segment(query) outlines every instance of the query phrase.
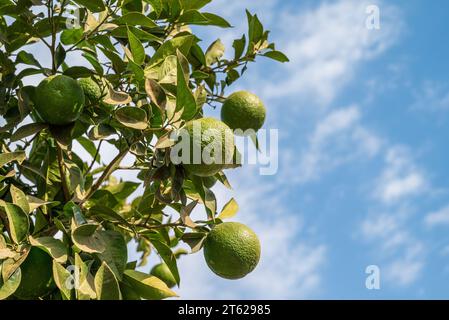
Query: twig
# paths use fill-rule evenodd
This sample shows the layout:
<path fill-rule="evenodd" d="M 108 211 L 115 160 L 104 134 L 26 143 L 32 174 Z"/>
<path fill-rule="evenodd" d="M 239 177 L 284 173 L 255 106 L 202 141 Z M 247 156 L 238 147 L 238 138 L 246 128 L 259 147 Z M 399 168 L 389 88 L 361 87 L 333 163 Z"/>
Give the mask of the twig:
<path fill-rule="evenodd" d="M 63 156 L 63 152 L 60 146 L 58 144 L 57 147 L 57 152 L 58 164 L 61 180 L 62 187 L 64 195 L 65 200 L 68 201 L 70 200 L 70 193 L 67 182 L 64 170 L 64 163 Z"/>
<path fill-rule="evenodd" d="M 88 200 L 101 186 L 104 181 L 109 178 L 109 177 L 115 169 L 115 167 L 119 165 L 123 158 L 125 157 L 129 150 L 129 146 L 128 148 L 126 148 L 117 155 L 106 168 L 103 173 L 93 186 L 92 186 L 90 190 L 86 196 L 81 202 L 81 204 L 82 204 Z"/>
<path fill-rule="evenodd" d="M 100 150 L 103 140 L 100 140 L 100 141 L 95 154 L 93 159 L 89 167 L 86 172 L 86 175 L 92 170 L 93 166 L 94 165 L 99 154 Z"/>

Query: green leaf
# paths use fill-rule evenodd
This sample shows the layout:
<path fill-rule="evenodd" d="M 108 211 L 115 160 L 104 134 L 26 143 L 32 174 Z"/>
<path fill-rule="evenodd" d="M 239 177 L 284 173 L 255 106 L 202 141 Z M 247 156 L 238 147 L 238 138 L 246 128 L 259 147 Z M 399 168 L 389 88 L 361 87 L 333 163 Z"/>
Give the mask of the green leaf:
<path fill-rule="evenodd" d="M 132 100 L 132 99 L 127 93 L 116 91 L 110 87 L 107 96 L 103 99 L 103 103 L 104 102 L 111 105 L 124 105 L 128 104 L 133 101 Z"/>
<path fill-rule="evenodd" d="M 147 93 L 153 103 L 163 112 L 164 112 L 167 104 L 167 97 L 165 92 L 161 85 L 159 85 L 159 83 L 152 79 L 146 79 L 145 86 L 146 93 Z"/>
<path fill-rule="evenodd" d="M 287 56 L 283 53 L 279 51 L 269 51 L 265 53 L 262 55 L 269 58 L 283 63 L 288 62 L 290 61 Z"/>
<path fill-rule="evenodd" d="M 133 58 L 133 61 L 138 65 L 142 65 L 145 59 L 145 51 L 143 46 L 139 39 L 128 29 L 128 37 L 129 43 Z"/>
<path fill-rule="evenodd" d="M 249 37 L 248 41 L 250 45 L 248 46 L 248 50 L 247 54 L 252 54 L 251 49 L 253 49 L 253 45 L 252 47 L 251 44 L 255 44 L 260 41 L 263 36 L 264 30 L 263 31 L 263 26 L 257 16 L 258 15 L 251 15 L 248 10 L 247 12 L 249 31 Z"/>
<path fill-rule="evenodd" d="M 32 135 L 36 134 L 45 129 L 48 128 L 48 125 L 43 123 L 31 123 L 21 127 L 11 136 L 10 141 L 13 142 L 20 140 Z"/>
<path fill-rule="evenodd" d="M 65 214 L 70 217 L 73 217 L 74 221 L 77 226 L 82 225 L 87 223 L 87 222 L 82 212 L 80 207 L 72 201 L 69 201 L 64 205 L 63 210 L 64 214 Z"/>
<path fill-rule="evenodd" d="M 192 254 L 197 252 L 201 250 L 204 242 L 206 240 L 207 234 L 202 232 L 195 232 L 191 233 L 184 233 L 181 238 L 181 240 L 190 246 Z"/>
<path fill-rule="evenodd" d="M 0 279 L 0 300 L 4 300 L 6 299 L 13 294 L 18 288 L 20 284 L 21 280 L 21 269 L 19 268 L 6 280 L 8 281 L 4 282 Z M 2 267 L 1 263 L 0 266 L 0 272 L 2 268 Z"/>
<path fill-rule="evenodd" d="M 64 48 L 61 44 L 59 44 L 56 49 L 55 54 L 55 59 L 56 69 L 58 69 L 64 61 L 66 57 L 66 52 Z"/>
<path fill-rule="evenodd" d="M 178 19 L 179 24 L 180 23 L 191 24 L 207 24 L 209 21 L 206 17 L 197 10 L 186 10 Z"/>
<path fill-rule="evenodd" d="M 78 28 L 76 29 L 66 29 L 62 32 L 60 37 L 61 41 L 64 45 L 69 45 L 74 44 L 78 42 L 83 39 L 82 38 L 84 33 L 82 28 Z"/>
<path fill-rule="evenodd" d="M 237 60 L 241 58 L 243 54 L 246 44 L 246 38 L 245 34 L 244 34 L 241 39 L 238 39 L 234 40 L 233 45 L 234 50 L 235 48 L 235 54 L 234 59 Z"/>
<path fill-rule="evenodd" d="M 29 218 L 27 214 L 18 206 L 10 203 L 0 202 L 0 205 L 4 207 L 6 213 L 8 218 L 9 226 L 12 239 L 16 244 L 18 244 L 25 240 L 29 232 L 30 223 L 29 222 Z"/>
<path fill-rule="evenodd" d="M 128 38 L 128 29 L 132 31 L 135 36 L 141 41 L 146 42 L 155 42 L 159 43 L 162 42 L 162 39 L 150 33 L 132 26 L 127 27 L 122 25 L 116 28 L 110 32 L 110 35 L 116 38 Z"/>
<path fill-rule="evenodd" d="M 42 68 L 41 64 L 37 61 L 31 53 L 28 53 L 24 51 L 21 51 L 17 54 L 16 63 L 21 63 L 29 65 L 32 65 L 37 67 Z"/>
<path fill-rule="evenodd" d="M 202 180 L 198 177 L 194 177 L 193 176 L 192 181 L 196 190 L 200 196 L 205 206 L 206 212 L 207 213 L 209 218 L 214 218 L 215 214 L 217 210 L 217 204 L 215 194 L 209 189 L 205 187 L 204 186 Z"/>
<path fill-rule="evenodd" d="M 223 172 L 219 172 L 216 176 L 219 181 L 227 188 L 232 190 L 233 189 L 225 174 Z"/>
<path fill-rule="evenodd" d="M 97 272 L 95 276 L 95 287 L 98 300 L 121 300 L 122 298 L 120 290 L 119 284 L 114 274 L 109 266 L 104 262 L 103 262 L 101 266 Z"/>
<path fill-rule="evenodd" d="M 132 26 L 136 26 L 138 25 L 144 27 L 152 28 L 157 27 L 157 24 L 152 20 L 143 14 L 139 12 L 130 12 L 120 17 L 112 22 L 118 24 L 120 24 Z"/>
<path fill-rule="evenodd" d="M 94 160 L 98 163 L 100 164 L 101 162 L 101 157 L 99 153 L 97 153 L 97 147 L 96 147 L 94 142 L 93 142 L 89 139 L 86 138 L 82 136 L 78 138 L 77 139 L 78 143 L 92 156 L 92 158 L 96 157 Z"/>
<path fill-rule="evenodd" d="M 203 11 L 202 15 L 208 19 L 207 25 L 211 25 L 220 27 L 225 28 L 230 28 L 232 27 L 230 23 L 228 21 L 221 17 L 212 13 L 204 12 Z"/>
<path fill-rule="evenodd" d="M 102 12 L 106 10 L 106 8 L 102 0 L 74 0 L 72 1 L 83 7 L 85 7 L 90 10 L 90 11 L 95 13 Z"/>
<path fill-rule="evenodd" d="M 185 35 L 187 36 L 182 36 L 174 38 L 166 42 L 164 42 L 161 46 L 155 53 L 150 60 L 148 66 L 152 66 L 161 62 L 165 60 L 169 55 L 175 55 L 178 49 L 182 54 L 187 55 L 194 41 L 195 36 L 191 35 Z"/>
<path fill-rule="evenodd" d="M 128 222 L 120 215 L 117 212 L 110 208 L 106 206 L 99 204 L 95 205 L 89 209 L 89 215 L 92 217 L 100 217 L 108 221 L 119 222 L 128 225 Z"/>
<path fill-rule="evenodd" d="M 145 299 L 153 300 L 157 300 L 171 297 L 175 297 L 178 295 L 166 286 L 167 285 L 161 280 L 155 277 L 138 271 L 132 270 L 126 270 L 124 273 L 124 278 L 129 285 L 142 297 Z"/>
<path fill-rule="evenodd" d="M 176 107 L 176 111 L 183 109 L 182 119 L 186 120 L 190 120 L 196 115 L 197 111 L 197 107 L 195 99 L 193 94 L 188 85 L 186 78 L 188 79 L 189 74 L 184 69 L 182 66 L 186 63 L 188 64 L 187 60 L 179 50 L 177 53 L 178 58 L 177 75 L 177 85 L 178 83 L 177 92 Z"/>
<path fill-rule="evenodd" d="M 233 218 L 237 213 L 239 209 L 238 203 L 236 202 L 234 198 L 232 198 L 223 208 L 218 218 L 222 220 L 227 219 Z"/>
<path fill-rule="evenodd" d="M 36 209 L 42 206 L 50 204 L 54 204 L 57 205 L 58 203 L 59 202 L 45 201 L 40 199 L 33 196 L 27 195 L 27 199 L 29 204 L 30 210 L 28 213 L 30 213 L 34 211 Z"/>
<path fill-rule="evenodd" d="M 223 56 L 225 51 L 225 47 L 221 41 L 222 40 L 218 39 L 210 45 L 206 52 L 205 56 L 206 58 L 206 62 L 207 66 L 210 66 L 218 62 Z"/>
<path fill-rule="evenodd" d="M 77 66 L 69 68 L 62 73 L 65 75 L 76 79 L 81 78 L 85 78 L 93 76 L 95 73 L 91 70 L 85 67 L 81 66 Z"/>
<path fill-rule="evenodd" d="M 158 18 L 159 17 L 163 9 L 163 7 L 162 0 L 146 0 L 144 1 L 150 3 L 153 10 L 156 14 Z"/>
<path fill-rule="evenodd" d="M 65 268 L 55 260 L 53 260 L 53 278 L 62 295 L 64 296 L 65 300 L 69 300 L 71 297 L 71 286 L 75 284 L 71 282 L 74 280 L 72 274 Z"/>
<path fill-rule="evenodd" d="M 116 133 L 116 130 L 112 127 L 106 124 L 102 123 L 96 126 L 95 126 L 89 131 L 88 136 L 90 139 L 94 140 L 98 140 L 107 138 L 112 135 Z"/>
<path fill-rule="evenodd" d="M 22 209 L 24 213 L 26 213 L 30 212 L 30 206 L 28 202 L 28 200 L 24 192 L 12 184 L 10 187 L 10 193 L 14 204 L 18 206 Z"/>
<path fill-rule="evenodd" d="M 200 9 L 202 8 L 211 2 L 213 0 L 181 0 L 181 5 L 184 10 L 195 9 Z"/>
<path fill-rule="evenodd" d="M 102 66 L 95 55 L 88 53 L 81 54 L 93 67 L 97 73 L 97 74 L 102 75 L 104 74 L 104 71 Z"/>
<path fill-rule="evenodd" d="M 51 237 L 34 238 L 30 236 L 29 239 L 31 245 L 39 248 L 45 251 L 57 262 L 63 264 L 67 262 L 68 256 L 68 249 L 61 240 L 58 240 Z"/>
<path fill-rule="evenodd" d="M 90 274 L 88 266 L 86 264 L 76 252 L 75 254 L 75 266 L 79 271 L 79 281 L 78 286 L 76 289 L 76 295 L 78 300 L 85 300 L 96 299 L 95 285 L 93 276 Z"/>
<path fill-rule="evenodd" d="M 115 114 L 116 119 L 123 125 L 127 127 L 139 130 L 145 130 L 148 126 L 148 120 L 146 112 L 144 110 L 137 107 L 124 107 L 117 110 Z"/>
<path fill-rule="evenodd" d="M 101 253 L 106 249 L 106 245 L 103 238 L 101 236 L 97 231 L 99 225 L 95 224 L 85 224 L 75 228 L 72 232 L 72 239 L 75 245 L 81 250 L 88 253 Z"/>
<path fill-rule="evenodd" d="M 4 165 L 9 163 L 13 161 L 17 161 L 20 165 L 26 158 L 26 155 L 24 151 L 18 151 L 20 152 L 1 153 L 0 156 L 0 167 L 3 167 Z"/>
<path fill-rule="evenodd" d="M 160 241 L 156 240 L 151 240 L 151 242 L 154 247 L 155 248 L 162 259 L 167 265 L 175 280 L 179 287 L 180 282 L 180 278 L 178 269 L 177 265 L 177 261 L 175 256 L 169 247 L 164 243 Z"/>
<path fill-rule="evenodd" d="M 114 274 L 117 279 L 121 280 L 123 272 L 124 272 L 128 258 L 127 251 L 127 245 L 123 236 L 123 235 L 116 231 L 110 230 L 100 231 L 101 236 L 105 244 L 106 249 L 102 253 L 98 254 L 99 259 L 106 263 Z"/>
<path fill-rule="evenodd" d="M 49 128 L 52 136 L 56 141 L 61 148 L 65 150 L 69 149 L 68 148 L 72 143 L 72 135 L 74 123 L 66 126 L 52 126 Z"/>
<path fill-rule="evenodd" d="M 107 190 L 113 194 L 118 200 L 125 200 L 133 193 L 134 193 L 140 184 L 135 182 L 125 181 L 114 185 L 110 185 L 105 188 L 105 190 Z"/>

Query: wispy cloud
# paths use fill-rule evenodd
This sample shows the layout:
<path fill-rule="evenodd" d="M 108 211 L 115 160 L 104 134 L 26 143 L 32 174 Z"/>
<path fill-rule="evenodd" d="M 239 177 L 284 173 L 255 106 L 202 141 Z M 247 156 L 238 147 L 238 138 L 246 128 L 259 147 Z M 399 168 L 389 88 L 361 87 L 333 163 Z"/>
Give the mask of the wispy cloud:
<path fill-rule="evenodd" d="M 299 165 L 294 167 L 300 171 L 295 174 L 295 182 L 302 184 L 319 179 L 322 174 L 331 170 L 352 160 L 360 158 L 365 159 L 375 156 L 380 150 L 382 143 L 381 139 L 371 132 L 360 123 L 361 115 L 358 106 L 352 106 L 345 108 L 336 110 L 330 113 L 316 125 L 314 130 L 308 141 L 307 147 L 303 151 L 299 161 Z"/>
<path fill-rule="evenodd" d="M 429 213 L 425 216 L 424 223 L 425 221 L 426 226 L 430 227 L 443 226 L 448 226 L 449 224 L 449 206 L 446 206 L 436 211 Z"/>
<path fill-rule="evenodd" d="M 407 214 L 390 212 L 382 214 L 371 214 L 362 222 L 360 230 L 363 238 L 370 243 L 375 245 L 376 249 L 376 253 L 373 259 L 378 260 L 381 267 L 381 271 L 390 287 L 397 286 L 406 286 L 411 284 L 419 278 L 425 264 L 425 257 L 424 246 L 420 240 L 415 237 L 407 227 Z"/>
<path fill-rule="evenodd" d="M 344 0 L 332 2 L 325 2 L 312 10 L 300 12 L 293 10 L 284 11 L 278 19 L 283 22 L 279 25 L 279 32 L 286 36 L 281 42 L 281 46 L 287 53 L 291 60 L 290 64 L 283 69 L 281 82 L 274 89 L 271 85 L 267 85 L 268 94 L 275 97 L 283 97 L 291 95 L 326 105 L 330 103 L 339 92 L 353 77 L 360 64 L 378 56 L 394 44 L 401 32 L 401 24 L 398 11 L 395 7 L 385 2 L 380 2 L 380 10 L 382 21 L 381 30 L 370 30 L 366 28 L 365 21 L 367 17 L 366 10 L 368 2 L 352 0 Z"/>
<path fill-rule="evenodd" d="M 415 100 L 411 108 L 412 110 L 432 112 L 444 112 L 449 110 L 449 86 L 445 84 L 434 81 L 425 81 L 419 88 L 414 91 L 413 95 Z"/>
<path fill-rule="evenodd" d="M 391 203 L 402 199 L 405 197 L 417 194 L 426 191 L 428 184 L 427 180 L 422 170 L 415 165 L 409 150 L 402 146 L 394 146 L 389 148 L 385 157 L 385 167 L 380 178 L 378 179 L 375 191 L 375 197 L 386 203 Z"/>

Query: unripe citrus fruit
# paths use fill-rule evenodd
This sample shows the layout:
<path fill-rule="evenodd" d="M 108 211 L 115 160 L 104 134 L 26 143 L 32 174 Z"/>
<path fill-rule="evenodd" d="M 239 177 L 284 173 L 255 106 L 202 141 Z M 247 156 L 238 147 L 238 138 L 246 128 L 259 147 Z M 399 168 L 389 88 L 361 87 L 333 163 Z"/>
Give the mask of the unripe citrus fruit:
<path fill-rule="evenodd" d="M 250 129 L 257 131 L 262 127 L 265 121 L 266 113 L 266 109 L 262 101 L 255 95 L 246 91 L 239 91 L 230 95 L 225 101 L 221 110 L 221 120 L 225 123 L 233 130 L 240 129 L 244 131 Z"/>
<path fill-rule="evenodd" d="M 66 125 L 76 121 L 80 115 L 85 102 L 85 98 L 83 90 L 76 80 L 64 75 L 59 75 L 55 76 L 51 76 L 43 80 L 36 89 L 35 98 L 35 110 L 44 122 L 54 125 Z"/>
<path fill-rule="evenodd" d="M 187 123 L 182 130 L 181 135 L 188 134 L 189 140 L 189 158 L 185 158 L 189 161 L 183 161 L 184 167 L 191 173 L 198 176 L 205 177 L 212 176 L 224 169 L 232 162 L 235 149 L 234 136 L 232 132 L 228 126 L 222 122 L 213 118 L 201 118 Z"/>
<path fill-rule="evenodd" d="M 204 244 L 204 256 L 208 266 L 214 273 L 221 277 L 228 279 L 239 279 L 244 277 L 255 269 L 260 259 L 260 243 L 256 234 L 249 228 L 241 223 L 231 222 L 227 222 L 218 225 L 214 227 L 207 237 Z"/>
<path fill-rule="evenodd" d="M 36 247 L 32 247 L 25 261 L 20 265 L 22 277 L 20 285 L 14 294 L 17 297 L 21 299 L 36 299 L 47 295 L 56 288 L 53 280 L 52 263 L 52 258 L 44 251 Z"/>
<path fill-rule="evenodd" d="M 97 102 L 102 96 L 102 91 L 99 85 L 91 78 L 83 78 L 78 80 L 79 85 L 80 85 L 83 90 L 84 94 L 89 101 L 93 103 L 93 102 Z"/>
<path fill-rule="evenodd" d="M 160 263 L 152 268 L 150 274 L 158 278 L 164 282 L 169 288 L 173 288 L 176 284 L 176 281 L 168 267 L 165 263 Z"/>

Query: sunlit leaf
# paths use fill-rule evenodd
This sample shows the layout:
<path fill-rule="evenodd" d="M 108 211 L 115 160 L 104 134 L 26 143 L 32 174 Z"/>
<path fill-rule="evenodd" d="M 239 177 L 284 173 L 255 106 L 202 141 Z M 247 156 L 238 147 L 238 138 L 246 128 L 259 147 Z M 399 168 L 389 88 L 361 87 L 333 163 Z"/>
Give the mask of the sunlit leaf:
<path fill-rule="evenodd" d="M 138 271 L 132 270 L 126 270 L 124 274 L 126 280 L 129 284 L 139 295 L 145 299 L 152 300 L 157 300 L 171 297 L 175 297 L 178 295 L 166 286 L 167 285 L 161 280 L 155 277 Z"/>
<path fill-rule="evenodd" d="M 119 284 L 114 274 L 108 265 L 104 261 L 101 266 L 98 270 L 95 276 L 95 286 L 97 297 L 97 299 L 102 300 L 122 300 Z"/>
<path fill-rule="evenodd" d="M 142 109 L 135 107 L 124 107 L 117 110 L 115 116 L 118 121 L 123 125 L 127 127 L 139 130 L 145 130 L 148 126 L 148 121 L 146 112 Z"/>
<path fill-rule="evenodd" d="M 68 257 L 68 249 L 61 240 L 58 240 L 51 237 L 34 238 L 30 236 L 29 238 L 31 245 L 39 248 L 47 252 L 57 262 L 63 264 L 67 261 Z"/>

